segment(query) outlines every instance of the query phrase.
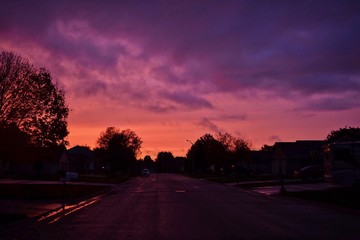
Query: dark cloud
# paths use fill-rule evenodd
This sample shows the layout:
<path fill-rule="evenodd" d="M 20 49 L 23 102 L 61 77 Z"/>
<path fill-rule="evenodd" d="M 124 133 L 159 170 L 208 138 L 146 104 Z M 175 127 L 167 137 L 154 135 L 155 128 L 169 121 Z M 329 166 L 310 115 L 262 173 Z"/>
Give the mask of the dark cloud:
<path fill-rule="evenodd" d="M 210 102 L 205 99 L 204 98 L 193 95 L 188 92 L 178 91 L 180 92 L 170 92 L 164 93 L 165 98 L 166 98 L 176 103 L 184 106 L 189 107 L 192 109 L 207 108 L 213 108 L 213 106 Z"/>
<path fill-rule="evenodd" d="M 360 100 L 358 96 L 353 96 L 348 96 L 328 97 L 324 97 L 317 99 L 308 101 L 303 107 L 304 109 L 308 109 L 316 111 L 342 111 L 351 109 L 358 108 L 360 107 L 359 100 Z"/>
<path fill-rule="evenodd" d="M 78 91 L 74 91 L 75 94 L 80 97 L 87 97 L 102 94 L 106 93 L 108 89 L 108 85 L 103 81 L 99 79 L 88 79 L 88 81 L 86 82 L 79 82 L 73 83 L 75 84 L 70 87 L 78 89 L 76 90 Z"/>
<path fill-rule="evenodd" d="M 180 89 L 152 95 L 170 102 L 195 109 L 202 108 L 213 108 L 212 102 L 207 101 L 205 95 L 210 92 L 220 92 L 235 93 L 258 89 L 272 92 L 278 97 L 291 98 L 296 101 L 304 97 L 323 94 L 328 96 L 314 105 L 304 104 L 311 109 L 347 109 L 360 107 L 353 102 L 340 101 L 337 96 L 346 92 L 360 92 L 360 86 L 360 30 L 360 1 L 224 1 L 114 1 L 27 1 L 1 1 L 0 6 L 0 33 L 4 39 L 9 39 L 15 44 L 34 44 L 43 48 L 59 60 L 73 62 L 80 69 L 92 69 L 105 75 L 116 74 L 115 68 L 128 66 L 119 64 L 130 57 L 133 61 L 140 61 L 145 64 L 137 71 L 147 71 L 158 81 L 172 89 Z M 146 83 L 150 80 L 144 78 L 145 84 L 140 81 L 125 80 L 128 76 L 124 73 L 112 87 L 134 91 L 138 89 L 149 93 L 154 86 Z M 105 93 L 112 90 L 96 81 L 85 88 L 83 92 L 92 94 L 97 86 Z M 170 107 L 149 107 L 160 112 Z M 124 87 L 125 81 L 131 81 L 130 87 Z M 145 63 L 155 63 L 146 70 Z M 98 76 L 92 76 L 91 79 L 102 79 Z M 149 106 L 156 106 L 153 101 Z"/>

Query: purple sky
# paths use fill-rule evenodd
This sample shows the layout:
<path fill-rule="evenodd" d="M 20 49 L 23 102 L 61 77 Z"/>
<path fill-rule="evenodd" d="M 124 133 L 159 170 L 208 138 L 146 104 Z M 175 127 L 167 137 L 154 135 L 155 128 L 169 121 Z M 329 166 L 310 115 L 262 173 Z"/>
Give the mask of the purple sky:
<path fill-rule="evenodd" d="M 13 51 L 28 59 L 38 67 L 45 67 L 51 71 L 55 80 L 65 89 L 69 105 L 72 110 L 69 121 L 71 147 L 79 143 L 94 146 L 101 131 L 110 126 L 133 129 L 143 140 L 143 154 L 155 155 L 159 151 L 171 151 L 176 155 L 184 155 L 189 147 L 188 139 L 194 141 L 205 133 L 227 132 L 251 141 L 254 148 L 277 141 L 293 141 L 299 139 L 324 139 L 329 132 L 344 126 L 360 126 L 360 1 L 174 1 L 49 1 L 2 0 L 0 4 L 0 50 Z"/>

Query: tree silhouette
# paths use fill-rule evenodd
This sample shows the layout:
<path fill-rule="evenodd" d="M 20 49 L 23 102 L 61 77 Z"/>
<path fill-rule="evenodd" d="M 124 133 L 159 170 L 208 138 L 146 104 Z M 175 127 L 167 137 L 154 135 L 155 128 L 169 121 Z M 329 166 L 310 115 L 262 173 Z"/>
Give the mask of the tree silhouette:
<path fill-rule="evenodd" d="M 128 129 L 122 131 L 113 127 L 108 127 L 105 132 L 102 132 L 97 142 L 98 147 L 95 149 L 96 155 L 107 162 L 111 172 L 115 172 L 119 171 L 124 172 L 129 172 L 130 168 L 135 165 L 138 154 L 140 154 L 140 150 L 142 142 L 141 138 L 137 136 L 135 132 Z"/>
<path fill-rule="evenodd" d="M 226 174 L 229 173 L 231 166 L 236 165 L 238 166 L 243 161 L 247 160 L 249 152 L 250 152 L 250 143 L 247 141 L 241 138 L 232 136 L 231 134 L 227 133 L 219 133 L 217 137 L 218 141 L 220 141 L 223 145 L 226 151 L 226 154 L 223 159 L 222 166 Z"/>
<path fill-rule="evenodd" d="M 330 143 L 339 142 L 351 142 L 360 141 L 360 128 L 358 127 L 351 127 L 345 126 L 345 128 L 339 128 L 338 130 L 334 130 L 330 132 L 326 138 L 326 141 Z"/>
<path fill-rule="evenodd" d="M 137 161 L 138 165 L 138 169 L 139 173 L 142 169 L 149 169 L 150 171 L 154 171 L 155 169 L 155 163 L 152 159 L 151 156 L 147 155 L 146 155 L 143 160 Z"/>
<path fill-rule="evenodd" d="M 246 159 L 250 151 L 250 144 L 245 140 L 241 138 L 235 137 L 228 133 L 219 133 L 215 139 L 211 134 L 206 134 L 199 138 L 190 148 L 187 153 L 187 159 L 185 163 L 185 168 L 187 172 L 194 171 L 206 171 L 213 165 L 215 172 L 219 172 L 222 168 L 225 172 L 225 174 L 229 173 L 232 166 L 241 161 Z"/>
<path fill-rule="evenodd" d="M 172 153 L 171 152 L 167 152 L 163 151 L 164 152 L 159 152 L 157 156 L 156 161 L 157 168 L 159 172 L 171 172 L 174 161 L 174 157 Z"/>
<path fill-rule="evenodd" d="M 29 135 L 33 144 L 40 146 L 66 145 L 67 143 L 65 139 L 68 134 L 67 125 L 67 119 L 69 110 L 66 104 L 64 91 L 59 89 L 52 81 L 52 77 L 49 71 L 44 68 L 37 69 L 26 60 L 11 52 L 2 52 L 0 55 L 0 126 L 5 127 L 14 124 L 22 131 Z"/>
<path fill-rule="evenodd" d="M 265 144 L 261 147 L 261 149 L 259 150 L 268 152 L 272 151 L 274 146 L 273 145 L 269 145 Z"/>
<path fill-rule="evenodd" d="M 226 150 L 224 146 L 221 142 L 217 140 L 210 134 L 205 134 L 196 141 L 191 147 L 187 153 L 187 158 L 192 162 L 192 166 L 193 170 L 198 171 L 208 171 L 212 165 L 216 168 L 217 172 L 220 169 L 222 160 L 226 157 Z"/>
<path fill-rule="evenodd" d="M 0 127 L 0 159 L 5 160 L 11 160 L 11 162 L 16 162 L 20 161 L 24 159 L 30 160 L 31 156 L 32 148 L 30 142 L 30 137 L 25 133 L 19 130 L 15 124 L 11 124 L 6 127 Z"/>

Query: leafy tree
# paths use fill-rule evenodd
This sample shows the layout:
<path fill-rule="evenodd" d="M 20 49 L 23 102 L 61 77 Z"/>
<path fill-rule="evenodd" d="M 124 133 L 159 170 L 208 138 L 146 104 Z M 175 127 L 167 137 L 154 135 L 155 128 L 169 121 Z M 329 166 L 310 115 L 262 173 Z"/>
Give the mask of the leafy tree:
<path fill-rule="evenodd" d="M 150 155 L 146 155 L 143 160 L 145 161 L 143 162 L 150 162 L 148 163 L 152 162 L 153 162 L 153 161 Z"/>
<path fill-rule="evenodd" d="M 153 170 L 154 168 L 154 162 L 151 157 L 152 156 L 146 155 L 143 160 L 142 163 L 142 168 L 145 168 Z"/>
<path fill-rule="evenodd" d="M 261 147 L 261 149 L 259 150 L 268 152 L 272 151 L 273 147 L 273 146 L 265 144 Z"/>
<path fill-rule="evenodd" d="M 64 91 L 53 84 L 50 72 L 44 68 L 37 69 L 25 59 L 11 52 L 0 52 L 0 126 L 5 127 L 14 124 L 22 131 L 31 137 L 31 142 L 38 146 L 64 145 L 68 144 L 65 139 L 68 134 L 67 125 L 67 119 L 69 112 L 65 99 Z"/>
<path fill-rule="evenodd" d="M 226 156 L 226 150 L 224 146 L 221 142 L 217 140 L 210 134 L 205 134 L 192 145 L 187 154 L 187 158 L 192 162 L 192 166 L 193 170 L 201 170 L 203 171 L 209 169 L 210 165 L 214 165 L 217 171 L 219 170 L 221 165 L 221 160 Z"/>
<path fill-rule="evenodd" d="M 235 138 L 234 146 L 235 146 L 233 153 L 237 161 L 242 160 L 246 160 L 251 149 L 250 146 L 251 146 L 250 143 L 243 139 L 239 138 Z"/>
<path fill-rule="evenodd" d="M 174 156 L 173 155 L 171 152 L 167 152 L 163 151 L 164 152 L 159 152 L 156 159 L 157 168 L 159 172 L 171 172 L 174 160 Z"/>
<path fill-rule="evenodd" d="M 330 132 L 326 138 L 326 141 L 330 143 L 339 142 L 349 142 L 360 141 L 360 128 L 358 127 L 351 127 L 345 126 L 345 128 L 339 128 L 338 130 L 334 130 Z"/>
<path fill-rule="evenodd" d="M 102 132 L 97 142 L 98 146 L 96 150 L 97 155 L 105 160 L 108 164 L 110 168 L 110 171 L 114 172 L 119 171 L 124 172 L 128 172 L 129 168 L 135 165 L 137 156 L 141 153 L 140 152 L 142 142 L 141 138 L 137 136 L 135 132 L 128 129 L 122 131 L 113 127 L 108 127 L 105 132 Z"/>

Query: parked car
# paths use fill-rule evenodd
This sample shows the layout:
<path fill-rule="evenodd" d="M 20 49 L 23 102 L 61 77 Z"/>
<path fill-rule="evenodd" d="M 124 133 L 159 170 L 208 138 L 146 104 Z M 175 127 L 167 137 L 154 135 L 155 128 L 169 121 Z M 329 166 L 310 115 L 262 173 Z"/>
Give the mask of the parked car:
<path fill-rule="evenodd" d="M 142 169 L 141 174 L 141 176 L 147 177 L 150 176 L 150 170 L 148 169 Z"/>
<path fill-rule="evenodd" d="M 299 178 L 305 181 L 314 181 L 323 179 L 323 171 L 321 167 L 314 165 L 310 166 L 307 166 L 298 170 L 294 172 L 294 176 L 295 178 Z"/>

